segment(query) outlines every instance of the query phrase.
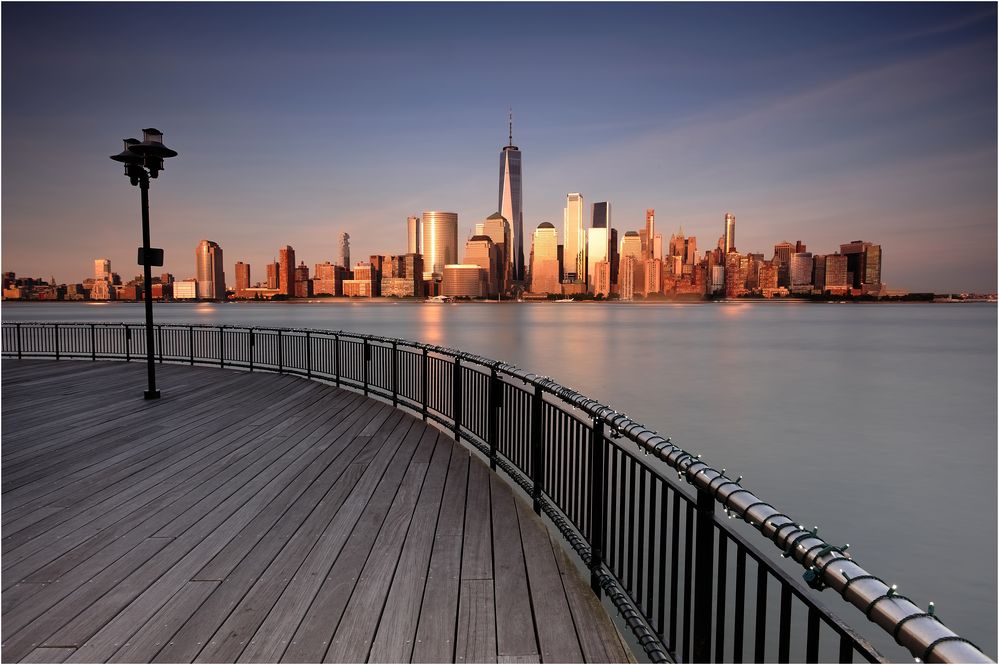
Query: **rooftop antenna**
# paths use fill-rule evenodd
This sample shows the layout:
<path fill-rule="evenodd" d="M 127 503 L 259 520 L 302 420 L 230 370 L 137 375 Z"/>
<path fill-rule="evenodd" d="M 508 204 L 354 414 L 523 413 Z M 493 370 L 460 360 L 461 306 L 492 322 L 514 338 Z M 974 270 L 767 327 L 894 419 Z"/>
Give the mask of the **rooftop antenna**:
<path fill-rule="evenodd" d="M 508 145 L 513 147 L 512 138 L 512 108 L 509 108 L 509 141 Z"/>

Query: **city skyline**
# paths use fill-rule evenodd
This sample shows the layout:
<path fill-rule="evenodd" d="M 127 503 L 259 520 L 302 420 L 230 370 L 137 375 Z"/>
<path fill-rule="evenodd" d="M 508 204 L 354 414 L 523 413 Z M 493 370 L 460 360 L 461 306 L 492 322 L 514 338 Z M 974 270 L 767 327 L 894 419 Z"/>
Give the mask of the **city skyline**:
<path fill-rule="evenodd" d="M 431 209 L 457 212 L 459 248 L 496 201 L 495 153 L 507 142 L 507 108 L 517 116 L 518 145 L 529 162 L 523 185 L 525 255 L 539 223 L 552 222 L 563 244 L 566 192 L 613 204 L 615 229 L 641 230 L 649 207 L 664 238 L 681 227 L 709 248 L 717 237 L 719 216 L 730 210 L 738 219 L 738 251 L 767 253 L 774 242 L 803 240 L 828 252 L 854 238 L 871 238 L 892 250 L 883 275 L 888 286 L 916 291 L 993 291 L 995 286 L 995 6 L 873 6 L 714 8 L 683 6 L 576 6 L 560 29 L 564 6 L 509 6 L 501 10 L 532 25 L 510 60 L 478 52 L 465 63 L 446 65 L 449 57 L 492 33 L 496 6 L 395 6 L 378 39 L 364 41 L 345 34 L 374 35 L 375 11 L 363 6 L 316 6 L 278 13 L 270 6 L 247 6 L 244 17 L 214 6 L 4 6 L 4 129 L 3 270 L 71 282 L 88 273 L 93 257 L 107 257 L 128 278 L 139 239 L 137 197 L 106 157 L 147 122 L 160 127 L 178 153 L 151 190 L 153 245 L 166 249 L 165 270 L 183 278 L 194 274 L 190 249 L 207 237 L 255 268 L 255 282 L 279 245 L 308 248 L 308 265 L 336 257 L 338 234 L 349 231 L 354 256 L 403 253 L 407 246 L 400 220 Z M 121 59 L 110 35 L 142 20 L 157 21 L 166 31 L 194 17 L 204 20 L 137 68 Z M 363 103 L 362 111 L 341 109 L 322 93 L 293 91 L 281 77 L 312 55 L 307 74 L 321 74 Z M 412 46 L 419 26 L 435 21 L 450 35 L 443 45 L 431 45 L 406 71 L 411 83 L 392 73 L 395 56 Z M 393 110 L 394 98 L 419 88 L 484 91 L 479 102 L 432 100 L 422 109 Z M 269 58 L 253 80 L 237 77 L 216 91 L 221 66 L 235 57 Z M 311 54 L 280 28 L 293 24 L 344 40 Z M 150 85 L 127 102 L 103 83 L 142 72 Z M 604 62 L 580 49 L 603 29 L 612 55 Z M 605 91 L 581 106 L 557 98 L 578 82 L 580 92 Z M 244 37 L 218 37 L 218 25 L 233 21 L 246 30 Z M 725 44 L 712 52 L 693 37 L 710 32 Z M 773 37 L 773 46 L 761 46 L 742 22 Z M 205 58 L 210 37 L 220 39 L 216 58 Z M 555 43 L 575 44 L 570 55 L 556 53 Z M 349 55 L 361 58 L 357 73 L 345 67 Z M 800 56 L 793 62 L 778 59 L 790 49 Z M 259 40 L 261 54 L 250 53 L 251 37 Z M 69 113 L 59 94 L 74 102 Z"/>

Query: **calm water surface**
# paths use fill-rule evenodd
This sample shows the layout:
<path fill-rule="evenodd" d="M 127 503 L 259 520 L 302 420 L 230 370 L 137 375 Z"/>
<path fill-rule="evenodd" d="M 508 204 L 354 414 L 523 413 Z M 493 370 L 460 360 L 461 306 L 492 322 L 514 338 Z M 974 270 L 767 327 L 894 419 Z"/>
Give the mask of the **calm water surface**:
<path fill-rule="evenodd" d="M 156 305 L 156 321 L 314 327 L 365 332 L 451 346 L 508 362 L 550 377 L 624 412 L 716 466 L 745 477 L 743 483 L 802 523 L 820 526 L 820 535 L 832 542 L 849 542 L 856 560 L 921 605 L 934 600 L 943 621 L 995 657 L 997 650 L 997 307 L 989 304 L 830 305 L 774 303 L 654 305 L 596 304 L 490 304 L 340 303 L 311 304 L 257 303 Z M 2 320 L 141 321 L 143 308 L 138 304 L 5 303 Z M 857 627 L 867 622 L 829 593 L 824 602 Z"/>

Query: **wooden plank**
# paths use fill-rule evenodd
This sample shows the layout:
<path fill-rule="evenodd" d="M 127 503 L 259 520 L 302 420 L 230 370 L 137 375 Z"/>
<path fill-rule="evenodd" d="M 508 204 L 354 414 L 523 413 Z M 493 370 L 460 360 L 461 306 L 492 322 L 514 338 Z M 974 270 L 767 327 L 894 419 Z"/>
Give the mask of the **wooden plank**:
<path fill-rule="evenodd" d="M 339 488 L 331 489 L 330 510 L 315 512 L 310 522 L 301 526 L 279 523 L 278 528 L 295 527 L 281 534 L 283 538 L 273 538 L 262 541 L 258 547 L 266 547 L 275 556 L 288 539 L 304 529 L 309 533 L 324 515 L 332 518 L 302 565 L 287 583 L 283 593 L 265 620 L 277 623 L 266 632 L 273 637 L 273 648 L 290 638 L 307 609 L 318 587 L 317 579 L 323 579 L 349 535 L 368 498 L 387 470 L 398 464 L 407 465 L 413 448 L 401 454 L 396 453 L 413 423 L 412 419 L 402 417 L 390 433 L 380 432 L 372 438 L 372 446 L 384 441 L 382 452 L 364 469 L 361 478 L 351 486 L 343 485 L 349 494 L 344 500 Z M 233 571 L 206 603 L 178 633 L 174 642 L 155 657 L 153 662 L 180 662 L 193 660 L 245 597 L 270 564 L 265 555 L 251 553 Z"/>
<path fill-rule="evenodd" d="M 516 499 L 524 555 L 530 589 L 530 596 L 541 657 L 544 662 L 582 662 L 583 658 L 577 633 L 568 605 L 560 573 L 556 562 L 547 530 L 533 511 L 523 500 Z"/>
<path fill-rule="evenodd" d="M 492 475 L 488 467 L 472 456 L 468 473 L 467 496 L 464 527 L 464 539 L 462 559 L 462 579 L 493 579 L 493 548 L 491 540 L 490 476 Z"/>
<path fill-rule="evenodd" d="M 441 507 L 417 629 L 411 661 L 422 663 L 453 662 L 455 655 L 455 640 L 461 572 L 461 561 L 464 519 L 464 511 L 470 455 L 462 447 L 452 444 L 452 454 Z"/>
<path fill-rule="evenodd" d="M 33 650 L 25 657 L 18 662 L 23 663 L 63 663 L 75 650 L 75 648 L 69 647 L 42 647 Z M 11 662 L 4 657 L 5 662 Z"/>
<path fill-rule="evenodd" d="M 299 621 L 280 660 L 284 662 L 319 662 L 323 659 L 358 579 L 405 474 L 413 464 L 426 464 L 436 440 L 436 432 L 410 418 L 414 426 L 400 446 L 396 461 L 380 480 L 376 489 L 367 495 L 360 495 L 351 510 L 343 516 L 352 526 L 345 531 L 329 533 L 332 547 L 316 548 L 320 554 L 311 565 L 310 588 L 291 583 L 278 603 L 281 613 Z M 272 627 L 267 633 L 283 640 L 287 629 L 276 630 Z M 315 580 L 323 580 L 316 589 Z"/>
<path fill-rule="evenodd" d="M 461 586 L 458 616 L 455 659 L 455 663 L 497 663 L 497 637 L 493 580 L 487 579 L 461 580 Z"/>
<path fill-rule="evenodd" d="M 607 614 L 601 602 L 592 592 L 587 582 L 582 579 L 578 569 L 559 543 L 552 540 L 552 546 L 562 579 L 568 603 L 576 629 L 585 663 L 621 663 L 634 662 L 631 652 L 623 643 L 618 631 Z"/>
<path fill-rule="evenodd" d="M 2 612 L 4 615 L 32 597 L 45 587 L 44 583 L 21 582 L 4 591 L 2 595 Z"/>
<path fill-rule="evenodd" d="M 100 601 L 169 543 L 163 539 L 147 539 L 134 548 L 92 579 L 88 581 L 22 629 L 16 631 L 4 621 L 4 659 L 10 661 L 20 660 L 37 646 L 80 647 L 81 640 L 53 638 L 59 628 L 83 613 L 89 612 L 95 603 Z"/>
<path fill-rule="evenodd" d="M 438 518 L 441 511 L 441 502 L 454 446 L 450 439 L 440 435 L 415 509 L 409 522 L 406 538 L 391 582 L 388 587 L 388 596 L 380 616 L 375 616 L 367 636 L 374 635 L 370 651 L 365 660 L 376 662 L 410 662 L 422 601 L 428 577 Z"/>
<path fill-rule="evenodd" d="M 493 529 L 494 587 L 496 611 L 497 654 L 503 656 L 516 656 L 539 655 L 526 575 L 526 570 L 515 499 L 509 487 L 494 474 L 490 477 Z"/>
<path fill-rule="evenodd" d="M 497 663 L 502 664 L 533 663 L 541 663 L 537 655 L 524 655 L 522 656 L 498 656 Z M 552 661 L 556 663 L 560 661 Z"/>

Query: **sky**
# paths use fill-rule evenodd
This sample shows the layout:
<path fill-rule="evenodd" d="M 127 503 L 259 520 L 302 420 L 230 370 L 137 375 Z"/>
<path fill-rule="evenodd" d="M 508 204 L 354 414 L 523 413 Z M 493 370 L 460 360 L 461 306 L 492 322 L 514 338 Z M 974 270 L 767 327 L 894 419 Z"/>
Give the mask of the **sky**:
<path fill-rule="evenodd" d="M 735 213 L 737 250 L 772 255 L 775 242 L 801 240 L 815 253 L 834 253 L 842 243 L 860 239 L 883 245 L 883 280 L 890 289 L 945 292 L 997 290 L 997 12 L 995 3 L 690 4 L 516 3 L 507 4 L 2 3 L 2 270 L 76 283 L 93 274 L 93 259 L 107 257 L 126 280 L 140 273 L 134 249 L 141 244 L 139 193 L 108 158 L 145 126 L 161 129 L 166 144 L 180 153 L 150 186 L 152 245 L 165 248 L 165 270 L 182 279 L 195 275 L 195 247 L 205 238 L 222 246 L 227 284 L 233 285 L 237 260 L 251 263 L 251 281 L 266 280 L 265 267 L 287 243 L 308 266 L 336 258 L 338 233 L 350 233 L 353 259 L 406 252 L 406 217 L 432 209 L 459 213 L 459 245 L 498 206 L 499 152 L 507 141 L 507 108 L 514 109 L 513 137 L 523 154 L 525 230 L 548 220 L 562 233 L 565 193 L 582 192 L 585 202 L 609 201 L 618 233 L 643 227 L 645 208 L 655 208 L 657 227 L 667 237 L 681 227 L 704 250 L 716 246 L 726 212 Z"/>

